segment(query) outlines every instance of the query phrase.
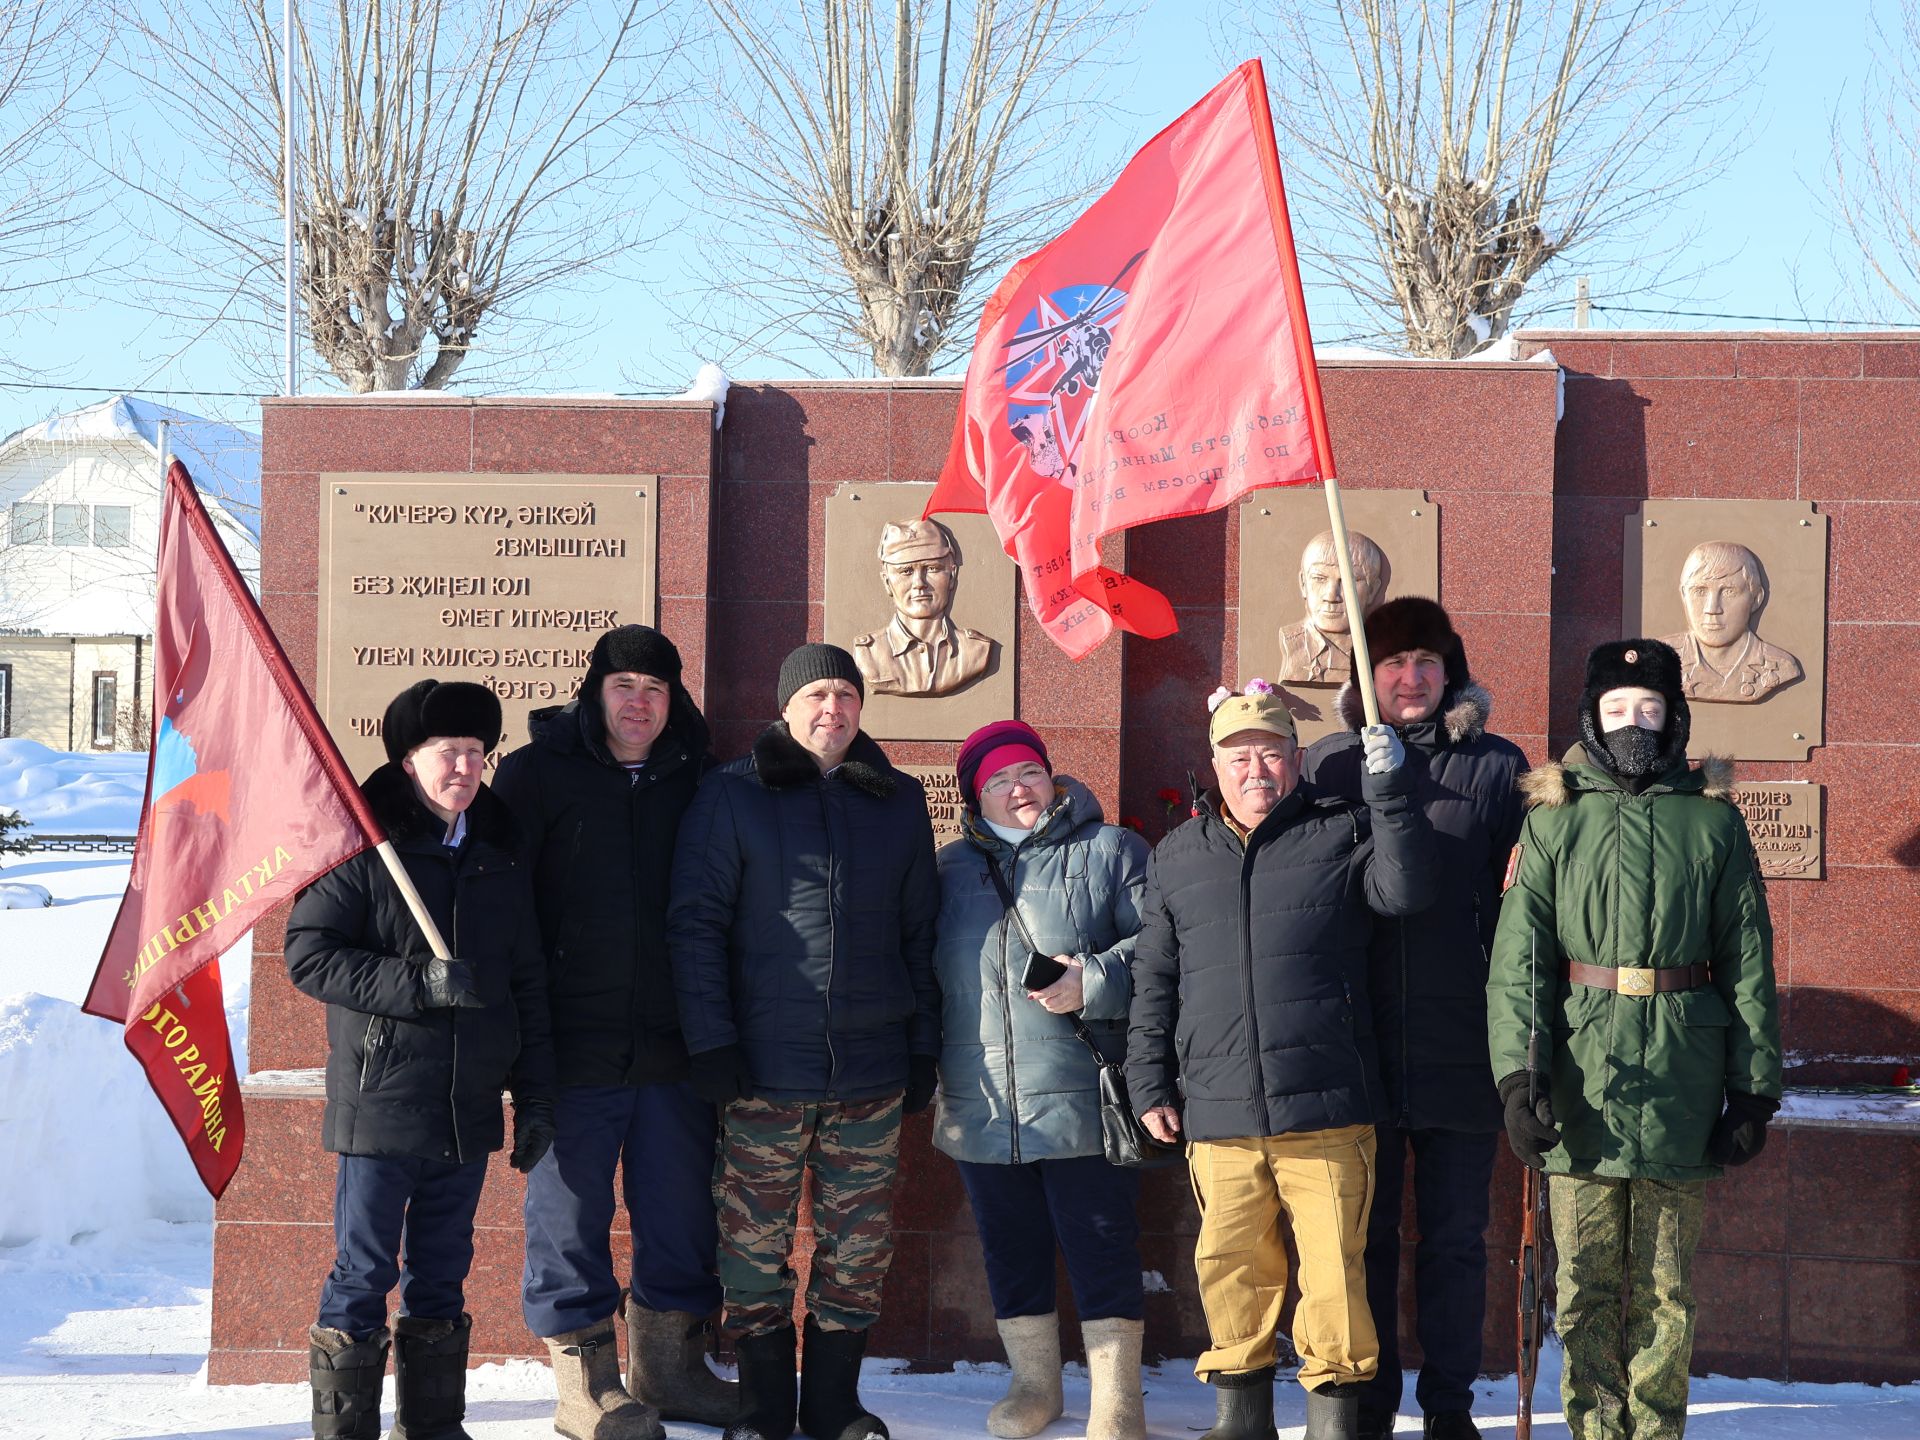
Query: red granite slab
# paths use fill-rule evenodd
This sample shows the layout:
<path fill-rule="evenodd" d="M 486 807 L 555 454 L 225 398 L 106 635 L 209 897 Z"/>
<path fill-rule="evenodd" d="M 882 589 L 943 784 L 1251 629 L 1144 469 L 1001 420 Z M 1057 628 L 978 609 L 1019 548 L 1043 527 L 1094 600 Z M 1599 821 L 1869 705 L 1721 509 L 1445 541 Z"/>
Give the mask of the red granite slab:
<path fill-rule="evenodd" d="M 473 403 L 465 400 L 414 400 L 387 402 L 270 399 L 263 403 L 263 473 L 341 473 L 463 473 L 472 469 Z"/>
<path fill-rule="evenodd" d="M 1920 443 L 1920 407 L 1916 407 L 1913 383 L 1904 379 L 1863 379 L 1847 381 L 1810 380 L 1802 383 L 1800 431 L 1801 496 L 1823 503 L 1846 499 L 1879 500 L 1913 500 L 1911 461 Z"/>
<path fill-rule="evenodd" d="M 483 473 L 524 474 L 633 475 L 707 472 L 713 439 L 713 406 L 706 402 L 627 402 L 606 406 L 576 403 L 550 406 L 481 403 L 472 412 L 472 470 Z"/>
<path fill-rule="evenodd" d="M 1743 378 L 1766 377 L 1789 377 L 1853 378 L 1862 375 L 1864 345 L 1859 342 L 1829 339 L 1803 342 L 1789 341 L 1781 342 L 1742 340 L 1736 346 L 1737 374 Z"/>

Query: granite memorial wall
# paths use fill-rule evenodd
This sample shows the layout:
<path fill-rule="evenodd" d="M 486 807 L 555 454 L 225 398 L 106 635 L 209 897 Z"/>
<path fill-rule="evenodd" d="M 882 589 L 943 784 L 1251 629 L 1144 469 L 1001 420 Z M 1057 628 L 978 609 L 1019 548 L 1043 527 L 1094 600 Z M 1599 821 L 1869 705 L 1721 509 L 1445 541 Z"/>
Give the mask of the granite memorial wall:
<path fill-rule="evenodd" d="M 475 400 L 444 396 L 269 401 L 265 407 L 262 583 L 268 615 L 355 764 L 377 755 L 377 703 L 423 673 L 484 680 L 502 693 L 512 733 L 530 708 L 562 698 L 603 624 L 652 620 L 674 637 L 723 757 L 741 753 L 771 716 L 778 660 L 808 638 L 850 644 L 871 668 L 868 727 L 899 763 L 926 777 L 942 830 L 953 826 L 955 742 L 982 719 L 1015 712 L 1046 734 L 1056 762 L 1152 839 L 1185 817 L 1189 772 L 1205 775 L 1204 695 L 1217 684 L 1275 678 L 1316 731 L 1331 724 L 1343 634 L 1322 574 L 1316 493 L 1257 491 L 1242 507 L 1133 532 L 1114 556 L 1175 603 L 1181 632 L 1162 641 L 1112 641 L 1076 666 L 1033 625 L 1012 569 L 975 516 L 913 526 L 951 435 L 958 382 L 736 384 L 719 427 L 708 402 Z M 1920 662 L 1920 487 L 1910 470 L 1920 413 L 1920 341 L 1891 337 L 1606 336 L 1556 331 L 1525 336 L 1532 363 L 1331 362 L 1323 379 L 1352 525 L 1380 550 L 1380 597 L 1438 589 L 1494 702 L 1492 724 L 1538 761 L 1567 747 L 1586 649 L 1627 629 L 1690 638 L 1710 739 L 1741 761 L 1742 805 L 1768 868 L 1792 1085 L 1881 1081 L 1920 1050 L 1920 710 L 1902 703 L 1898 679 Z M 1699 1263 L 1698 1369 L 1805 1379 L 1920 1378 L 1919 1134 L 1803 1089 L 1759 1159 L 1716 1186 Z M 212 1381 L 303 1379 L 306 1326 L 331 1253 L 332 1158 L 319 1149 L 323 1012 L 286 982 L 278 914 L 255 933 L 246 1162 L 216 1215 Z M 923 1116 L 908 1123 L 896 1210 L 897 1251 L 873 1352 L 933 1364 L 1000 1358 L 967 1203 Z M 1180 1171 L 1148 1176 L 1142 1208 L 1149 1353 L 1191 1356 L 1205 1343 L 1190 1261 L 1197 1216 Z M 469 1290 L 476 1362 L 537 1351 L 519 1316 L 521 1179 L 499 1159 L 489 1176 Z M 1490 1238 L 1488 1370 L 1509 1369 L 1518 1171 L 1503 1160 Z M 925 675 L 903 661 L 906 635 L 936 640 Z"/>

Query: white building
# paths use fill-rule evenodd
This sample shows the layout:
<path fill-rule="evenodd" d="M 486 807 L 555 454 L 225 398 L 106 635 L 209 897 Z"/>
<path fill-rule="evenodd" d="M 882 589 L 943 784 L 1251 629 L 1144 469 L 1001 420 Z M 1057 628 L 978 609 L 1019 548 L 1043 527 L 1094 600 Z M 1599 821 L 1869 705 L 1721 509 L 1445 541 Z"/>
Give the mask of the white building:
<path fill-rule="evenodd" d="M 161 424 L 166 423 L 166 450 L 187 467 L 229 552 L 254 589 L 258 590 L 260 442 L 253 433 L 125 395 L 21 429 L 0 441 L 0 737 L 23 736 L 65 750 L 145 748 L 150 731 L 151 645 L 162 485 Z"/>

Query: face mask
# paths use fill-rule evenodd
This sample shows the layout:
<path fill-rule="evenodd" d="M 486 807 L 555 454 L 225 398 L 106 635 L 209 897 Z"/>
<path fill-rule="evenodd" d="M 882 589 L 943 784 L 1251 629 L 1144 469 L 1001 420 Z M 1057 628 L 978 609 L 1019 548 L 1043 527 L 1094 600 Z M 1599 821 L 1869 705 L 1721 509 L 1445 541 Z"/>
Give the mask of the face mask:
<path fill-rule="evenodd" d="M 1664 737 L 1661 731 L 1648 730 L 1637 725 L 1629 725 L 1604 733 L 1601 739 L 1614 771 L 1619 775 L 1634 777 L 1649 775 L 1660 762 L 1664 746 Z"/>

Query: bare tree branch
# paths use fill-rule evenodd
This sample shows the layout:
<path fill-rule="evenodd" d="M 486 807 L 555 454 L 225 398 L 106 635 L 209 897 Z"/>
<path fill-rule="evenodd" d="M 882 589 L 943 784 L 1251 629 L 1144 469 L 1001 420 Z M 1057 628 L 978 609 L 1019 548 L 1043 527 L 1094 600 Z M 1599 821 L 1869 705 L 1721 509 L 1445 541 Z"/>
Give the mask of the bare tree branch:
<path fill-rule="evenodd" d="M 1855 113 L 1844 117 L 1837 104 L 1830 120 L 1831 165 L 1823 188 L 1829 200 L 1848 303 L 1864 315 L 1885 309 L 1887 297 L 1912 316 L 1920 313 L 1920 75 L 1915 68 L 1916 45 L 1920 45 L 1920 0 L 1901 0 L 1892 31 L 1877 13 L 1873 16 L 1869 66 Z"/>
<path fill-rule="evenodd" d="M 581 0 L 336 0 L 295 12 L 296 230 L 305 343 L 347 390 L 443 389 L 476 352 L 531 374 L 544 351 L 578 341 L 580 329 L 549 314 L 536 334 L 531 307 L 611 269 L 642 242 L 642 163 L 667 64 L 679 43 L 664 0 L 620 0 L 610 7 Z M 173 242 L 166 247 L 170 299 L 188 322 L 221 333 L 262 381 L 275 373 L 271 338 L 279 323 L 282 208 L 281 7 L 275 0 L 233 0 L 211 7 L 180 0 L 150 0 L 121 10 L 128 73 L 168 75 L 157 97 L 193 151 L 184 168 L 137 151 L 113 173 L 149 202 Z"/>
<path fill-rule="evenodd" d="M 1345 291 L 1357 309 L 1380 317 L 1380 331 L 1417 356 L 1466 356 L 1507 334 L 1549 271 L 1574 265 L 1622 279 L 1606 289 L 1617 295 L 1655 263 L 1645 239 L 1685 195 L 1710 179 L 1745 138 L 1741 127 L 1723 121 L 1748 72 L 1753 26 L 1748 0 L 1296 0 L 1276 18 L 1265 5 L 1243 9 L 1242 20 L 1278 58 L 1271 79 L 1273 107 L 1302 217 L 1303 261 Z"/>
<path fill-rule="evenodd" d="M 799 345 L 842 355 L 848 367 L 896 376 L 928 375 L 944 355 L 964 352 L 983 291 L 1013 259 L 1052 237 L 1097 188 L 1084 158 L 1106 108 L 1096 54 L 1124 14 L 1098 0 L 807 0 L 777 9 L 751 0 L 707 0 L 719 30 L 700 58 L 699 108 L 683 112 L 678 128 L 688 163 L 713 207 L 700 229 L 702 281 L 686 321 L 727 353 L 778 354 Z"/>

